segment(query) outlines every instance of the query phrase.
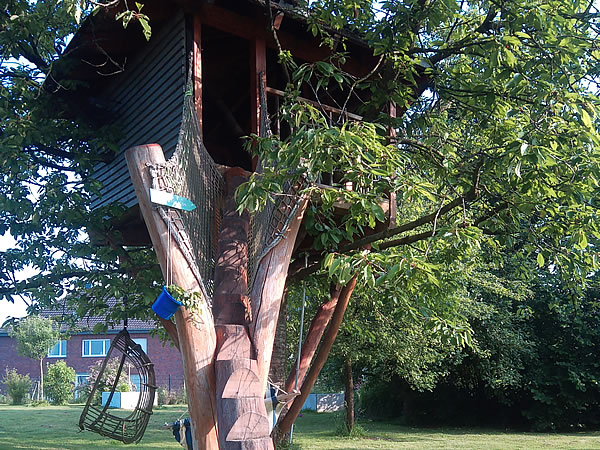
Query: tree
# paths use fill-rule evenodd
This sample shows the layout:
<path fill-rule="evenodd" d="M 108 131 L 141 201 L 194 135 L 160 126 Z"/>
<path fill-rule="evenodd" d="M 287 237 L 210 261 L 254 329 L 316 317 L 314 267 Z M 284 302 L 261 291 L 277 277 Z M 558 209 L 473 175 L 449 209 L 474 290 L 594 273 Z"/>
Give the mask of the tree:
<path fill-rule="evenodd" d="M 38 360 L 40 369 L 40 380 L 38 392 L 38 401 L 43 400 L 44 396 L 44 389 L 43 391 L 44 380 L 43 359 L 48 355 L 48 350 L 54 346 L 59 340 L 59 332 L 55 328 L 51 319 L 47 319 L 40 316 L 28 316 L 10 329 L 9 335 L 17 340 L 18 345 L 17 349 L 18 353 L 29 358 Z"/>
<path fill-rule="evenodd" d="M 300 3 L 299 12 L 306 15 L 308 29 L 333 49 L 343 50 L 348 32 L 372 47 L 378 60 L 363 78 L 355 78 L 342 69 L 348 54 L 333 52 L 329 60 L 297 65 L 284 47 L 279 56 L 291 77 L 281 118 L 294 130 L 288 137 L 253 138 L 253 148 L 270 170 L 236 191 L 240 209 L 257 210 L 283 182 L 305 176 L 314 202 L 307 208 L 306 232 L 315 237 L 314 248 L 308 250 L 308 268 L 299 260 L 289 265 L 289 283 L 310 276 L 331 279 L 330 296 L 307 338 L 314 343 L 303 356 L 303 395 L 309 391 L 335 340 L 356 281 L 371 286 L 399 282 L 425 289 L 436 286 L 457 260 L 467 262 L 482 244 L 504 246 L 569 280 L 572 286 L 586 283 L 589 272 L 598 269 L 590 237 L 597 235 L 598 145 L 596 110 L 598 12 L 593 2 L 510 0 L 504 2 L 440 1 L 386 2 L 325 0 Z M 77 293 L 79 311 L 102 309 L 105 296 L 129 296 L 128 316 L 146 317 L 154 294 L 153 281 L 161 278 L 148 248 L 125 248 L 116 244 L 109 218 L 123 211 L 119 204 L 89 212 L 89 196 L 98 186 L 89 176 L 93 163 L 105 157 L 111 134 L 82 119 L 61 114 L 66 109 L 54 95 L 38 95 L 72 87 L 67 80 L 56 81 L 57 63 L 75 26 L 77 2 L 32 2 L 12 0 L 0 15 L 2 126 L 0 144 L 6 153 L 0 195 L 5 210 L 0 231 L 10 231 L 18 243 L 0 258 L 1 295 L 24 294 L 37 301 L 51 303 L 63 293 Z M 328 90 L 339 89 L 349 99 L 338 106 L 345 110 L 349 101 L 362 103 L 363 123 L 334 123 L 318 108 L 297 100 L 302 86 L 324 101 Z M 80 231 L 86 227 L 113 245 L 97 248 Z M 352 206 L 344 218 L 334 216 L 334 204 L 339 198 Z M 381 199 L 398 209 L 387 229 Z M 333 174 L 333 189 L 325 189 L 315 183 L 321 174 Z M 30 266 L 38 273 L 20 282 L 16 272 Z M 288 428 L 301 402 L 299 397 L 284 420 Z M 109 321 L 123 317 L 125 310 L 112 311 Z M 352 183 L 353 190 L 338 189 Z"/>
<path fill-rule="evenodd" d="M 47 366 L 46 387 L 47 394 L 51 399 L 52 405 L 62 405 L 66 404 L 68 400 L 73 398 L 74 385 L 76 377 L 76 373 L 74 369 L 70 367 L 63 361 L 59 361 Z"/>

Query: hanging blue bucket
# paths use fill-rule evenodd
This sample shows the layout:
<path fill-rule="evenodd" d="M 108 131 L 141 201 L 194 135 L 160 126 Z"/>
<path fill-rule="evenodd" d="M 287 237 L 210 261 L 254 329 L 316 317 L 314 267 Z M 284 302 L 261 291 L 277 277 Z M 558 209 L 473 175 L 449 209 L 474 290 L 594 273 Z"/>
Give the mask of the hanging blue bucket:
<path fill-rule="evenodd" d="M 172 297 L 164 286 L 161 292 L 155 301 L 152 306 L 152 310 L 160 317 L 166 320 L 170 319 L 178 308 L 184 305 Z"/>

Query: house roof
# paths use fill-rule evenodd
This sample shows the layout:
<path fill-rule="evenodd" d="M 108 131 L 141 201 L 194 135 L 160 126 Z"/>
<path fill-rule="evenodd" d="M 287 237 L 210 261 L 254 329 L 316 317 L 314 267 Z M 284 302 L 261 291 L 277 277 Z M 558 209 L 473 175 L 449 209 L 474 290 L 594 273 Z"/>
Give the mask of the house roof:
<path fill-rule="evenodd" d="M 109 299 L 106 303 L 108 308 L 104 314 L 95 316 L 87 314 L 81 317 L 71 308 L 64 301 L 57 305 L 56 309 L 43 308 L 39 310 L 39 314 L 44 317 L 51 318 L 59 324 L 63 333 L 68 331 L 72 334 L 81 333 L 93 333 L 95 325 L 106 323 L 106 318 L 112 308 L 116 307 L 120 303 L 115 299 Z M 157 328 L 154 322 L 137 319 L 128 319 L 128 323 L 127 327 L 129 331 L 147 331 Z M 108 326 L 107 333 L 120 331 L 123 327 L 124 323 L 121 321 Z M 4 335 L 8 334 L 7 328 L 0 328 L 0 335 Z"/>

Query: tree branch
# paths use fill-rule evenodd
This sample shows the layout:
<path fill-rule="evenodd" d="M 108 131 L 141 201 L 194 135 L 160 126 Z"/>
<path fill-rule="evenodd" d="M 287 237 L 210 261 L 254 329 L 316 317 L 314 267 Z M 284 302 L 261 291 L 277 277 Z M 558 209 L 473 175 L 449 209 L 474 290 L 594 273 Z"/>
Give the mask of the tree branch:
<path fill-rule="evenodd" d="M 30 279 L 15 283 L 13 286 L 7 287 L 0 287 L 0 295 L 6 296 L 9 295 L 16 295 L 25 290 L 35 289 L 47 284 L 68 279 L 93 275 L 102 275 L 123 274 L 130 273 L 132 269 L 130 268 L 117 268 L 119 269 L 103 270 L 91 272 L 88 270 L 79 270 L 57 274 L 52 274 L 35 276 Z M 136 267 L 137 270 L 143 270 L 157 268 L 158 264 L 148 264 Z"/>

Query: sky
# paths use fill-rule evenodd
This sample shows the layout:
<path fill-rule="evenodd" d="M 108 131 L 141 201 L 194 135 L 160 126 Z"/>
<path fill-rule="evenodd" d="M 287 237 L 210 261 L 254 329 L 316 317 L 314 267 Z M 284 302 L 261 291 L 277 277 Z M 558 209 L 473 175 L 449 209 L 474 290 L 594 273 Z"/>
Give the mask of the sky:
<path fill-rule="evenodd" d="M 26 309 L 27 306 L 23 300 L 18 297 L 14 297 L 14 303 L 4 300 L 0 300 L 0 326 L 8 317 L 23 317 L 27 314 Z M 15 245 L 15 241 L 11 235 L 8 232 L 1 236 L 0 237 L 0 253 Z M 19 274 L 19 278 L 25 278 L 33 274 L 33 271 L 24 271 Z"/>

